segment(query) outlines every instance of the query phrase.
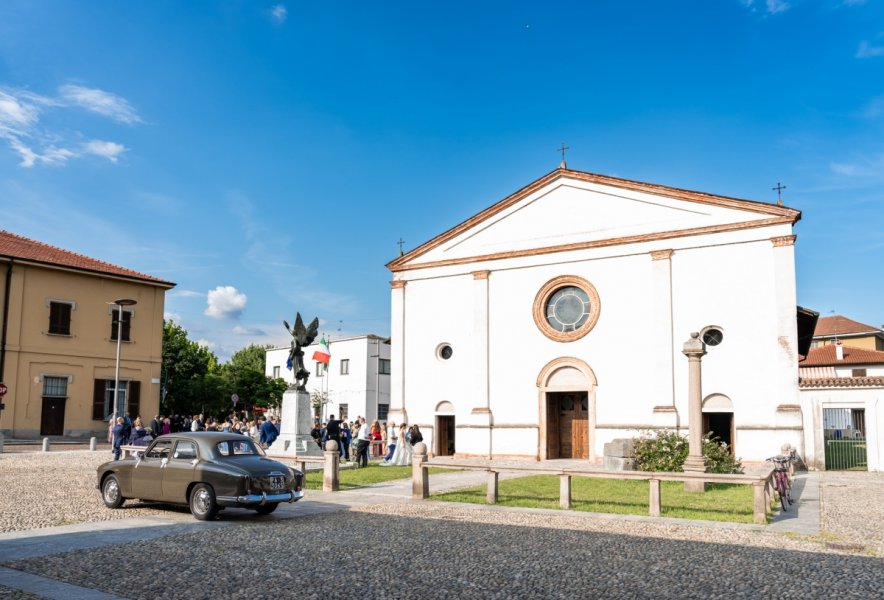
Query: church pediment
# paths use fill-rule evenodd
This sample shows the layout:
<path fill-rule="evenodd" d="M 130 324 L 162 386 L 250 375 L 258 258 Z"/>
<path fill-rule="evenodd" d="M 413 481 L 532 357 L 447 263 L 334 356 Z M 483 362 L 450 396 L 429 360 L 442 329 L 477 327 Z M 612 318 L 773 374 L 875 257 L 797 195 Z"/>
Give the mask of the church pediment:
<path fill-rule="evenodd" d="M 389 264 L 393 271 L 447 263 L 490 259 L 542 251 L 563 251 L 596 245 L 637 242 L 662 237 L 675 237 L 778 222 L 793 223 L 800 218 L 800 211 L 780 206 L 723 197 L 562 169 L 557 170 Z"/>

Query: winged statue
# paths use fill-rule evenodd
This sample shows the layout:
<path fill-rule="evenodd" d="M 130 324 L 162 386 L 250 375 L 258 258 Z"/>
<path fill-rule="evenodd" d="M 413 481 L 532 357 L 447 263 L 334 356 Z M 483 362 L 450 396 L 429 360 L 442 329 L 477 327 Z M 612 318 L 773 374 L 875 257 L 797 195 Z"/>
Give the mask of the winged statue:
<path fill-rule="evenodd" d="M 319 319 L 315 318 L 309 325 L 305 326 L 300 314 L 298 311 L 293 328 L 284 320 L 283 322 L 286 329 L 292 337 L 291 348 L 288 360 L 288 366 L 295 372 L 295 389 L 301 391 L 306 391 L 306 384 L 310 374 L 306 368 L 303 361 L 304 353 L 302 348 L 308 346 L 313 343 L 318 333 L 319 323 Z"/>

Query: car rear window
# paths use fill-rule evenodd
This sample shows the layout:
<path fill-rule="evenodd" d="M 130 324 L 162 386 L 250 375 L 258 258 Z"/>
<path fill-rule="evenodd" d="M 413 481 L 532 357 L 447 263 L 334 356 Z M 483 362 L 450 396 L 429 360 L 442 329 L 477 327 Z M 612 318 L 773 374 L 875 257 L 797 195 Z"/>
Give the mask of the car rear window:
<path fill-rule="evenodd" d="M 251 455 L 264 456 L 263 450 L 248 439 L 228 440 L 220 442 L 215 446 L 220 456 L 225 457 L 246 456 Z"/>

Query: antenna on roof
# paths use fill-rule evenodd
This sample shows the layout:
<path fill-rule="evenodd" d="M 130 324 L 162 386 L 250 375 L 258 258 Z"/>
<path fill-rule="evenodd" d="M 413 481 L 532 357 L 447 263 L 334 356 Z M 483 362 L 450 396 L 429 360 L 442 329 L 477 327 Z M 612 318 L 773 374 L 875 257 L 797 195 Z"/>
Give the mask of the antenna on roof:
<path fill-rule="evenodd" d="M 570 150 L 570 147 L 566 146 L 563 141 L 560 147 L 556 149 L 557 152 L 561 152 L 562 158 L 559 168 L 567 169 L 565 155 L 566 150 Z"/>

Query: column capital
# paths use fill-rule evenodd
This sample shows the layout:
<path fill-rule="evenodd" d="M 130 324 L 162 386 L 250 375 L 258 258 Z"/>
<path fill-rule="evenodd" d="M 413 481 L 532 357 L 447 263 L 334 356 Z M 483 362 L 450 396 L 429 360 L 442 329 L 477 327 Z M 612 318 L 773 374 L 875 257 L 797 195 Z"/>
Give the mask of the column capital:
<path fill-rule="evenodd" d="M 770 240 L 774 247 L 789 246 L 793 246 L 796 240 L 797 236 L 793 234 L 793 235 L 782 236 L 770 238 Z"/>
<path fill-rule="evenodd" d="M 673 253 L 673 249 L 668 249 L 664 250 L 650 251 L 651 260 L 655 261 L 660 260 L 666 260 L 670 259 Z"/>
<path fill-rule="evenodd" d="M 691 332 L 691 338 L 683 345 L 683 354 L 689 358 L 694 358 L 698 359 L 706 354 L 705 343 L 699 339 L 699 332 Z"/>
<path fill-rule="evenodd" d="M 394 280 L 390 282 L 390 284 L 392 289 L 404 289 L 406 285 L 407 282 L 404 280 Z"/>
<path fill-rule="evenodd" d="M 488 279 L 490 274 L 490 270 L 483 270 L 481 271 L 476 271 L 472 272 L 473 278 L 475 280 L 479 280 Z"/>

